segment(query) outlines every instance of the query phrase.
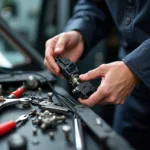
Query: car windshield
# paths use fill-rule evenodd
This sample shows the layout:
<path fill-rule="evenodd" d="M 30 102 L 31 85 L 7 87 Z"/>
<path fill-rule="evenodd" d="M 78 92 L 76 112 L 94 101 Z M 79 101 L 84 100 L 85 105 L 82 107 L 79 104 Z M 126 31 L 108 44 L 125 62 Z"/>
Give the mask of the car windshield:
<path fill-rule="evenodd" d="M 16 45 L 9 39 L 8 41 L 8 38 L 4 35 L 2 31 L 0 29 L 0 67 L 9 68 L 13 68 L 17 66 L 24 65 L 28 63 L 29 63 L 29 58 L 16 46 L 18 45 Z"/>

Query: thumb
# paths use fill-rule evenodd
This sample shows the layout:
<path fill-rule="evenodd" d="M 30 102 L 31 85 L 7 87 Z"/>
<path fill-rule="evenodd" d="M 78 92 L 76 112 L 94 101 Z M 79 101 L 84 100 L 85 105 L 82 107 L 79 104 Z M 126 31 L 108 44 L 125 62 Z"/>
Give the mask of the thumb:
<path fill-rule="evenodd" d="M 57 55 L 61 54 L 61 52 L 62 54 L 65 49 L 66 44 L 69 42 L 69 39 L 67 35 L 65 34 L 61 34 L 55 47 L 54 53 Z"/>
<path fill-rule="evenodd" d="M 88 73 L 83 74 L 79 76 L 81 80 L 87 81 L 88 80 L 95 79 L 99 77 L 104 77 L 105 75 L 105 71 L 101 66 L 97 68 L 88 72 Z"/>

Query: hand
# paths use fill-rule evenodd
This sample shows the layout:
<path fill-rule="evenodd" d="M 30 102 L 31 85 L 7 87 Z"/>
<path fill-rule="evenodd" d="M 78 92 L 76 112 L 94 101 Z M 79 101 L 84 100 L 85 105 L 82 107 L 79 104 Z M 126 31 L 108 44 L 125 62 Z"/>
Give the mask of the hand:
<path fill-rule="evenodd" d="M 58 35 L 48 40 L 46 43 L 45 57 L 44 62 L 45 66 L 53 73 L 57 75 L 60 75 L 60 69 L 58 65 L 56 63 L 54 57 L 59 55 L 67 58 L 74 62 L 75 62 L 79 59 L 83 52 L 84 47 L 84 43 L 82 39 L 81 33 L 77 31 L 69 31 L 71 32 L 66 32 Z"/>
<path fill-rule="evenodd" d="M 98 103 L 101 104 L 123 104 L 125 101 L 127 97 L 133 90 L 138 81 L 137 77 L 131 71 L 125 64 L 125 63 L 121 61 L 117 61 L 117 62 L 110 63 L 108 64 L 104 64 L 93 70 L 92 70 L 85 74 L 81 75 L 80 74 L 80 79 L 84 81 L 85 81 L 98 78 L 99 77 L 103 78 L 102 79 L 102 81 L 96 92 L 92 94 L 89 98 L 85 100 L 79 99 L 80 102 L 89 106 L 92 106 Z"/>

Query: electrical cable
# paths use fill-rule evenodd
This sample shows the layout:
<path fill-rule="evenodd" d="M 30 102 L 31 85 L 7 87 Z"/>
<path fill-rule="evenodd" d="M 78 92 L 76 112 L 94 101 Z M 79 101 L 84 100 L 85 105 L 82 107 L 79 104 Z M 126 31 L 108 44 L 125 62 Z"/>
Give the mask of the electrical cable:
<path fill-rule="evenodd" d="M 50 88 L 60 103 L 61 105 L 71 108 L 71 109 L 75 114 L 75 109 L 71 106 L 68 104 L 61 98 L 59 97 L 62 97 L 66 99 L 71 103 L 74 105 L 76 105 L 76 103 L 75 103 L 71 100 L 69 100 L 71 99 L 67 97 L 62 95 L 54 90 L 51 83 L 47 80 L 48 79 L 39 73 L 31 71 L 13 71 L 5 70 L 4 68 L 0 68 L 0 71 L 4 73 L 10 74 L 10 76 L 18 74 L 19 75 L 25 73 L 34 74 L 44 79 L 47 83 Z"/>

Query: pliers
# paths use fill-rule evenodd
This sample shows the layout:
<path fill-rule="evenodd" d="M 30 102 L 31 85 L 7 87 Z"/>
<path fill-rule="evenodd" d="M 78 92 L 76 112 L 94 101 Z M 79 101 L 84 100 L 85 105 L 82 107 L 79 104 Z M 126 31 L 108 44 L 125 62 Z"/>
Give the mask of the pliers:
<path fill-rule="evenodd" d="M 13 120 L 6 122 L 5 122 L 1 124 L 0 125 L 0 136 L 2 136 L 9 132 L 17 126 L 17 123 L 18 125 L 21 121 L 22 122 L 26 121 L 29 117 L 31 115 L 28 114 L 26 115 L 21 115 L 17 120 Z"/>
<path fill-rule="evenodd" d="M 4 101 L 0 102 L 0 110 L 4 108 L 5 107 L 16 104 L 30 104 L 31 103 L 31 99 L 27 97 L 28 98 L 22 98 L 14 99 L 10 99 L 4 98 Z"/>

